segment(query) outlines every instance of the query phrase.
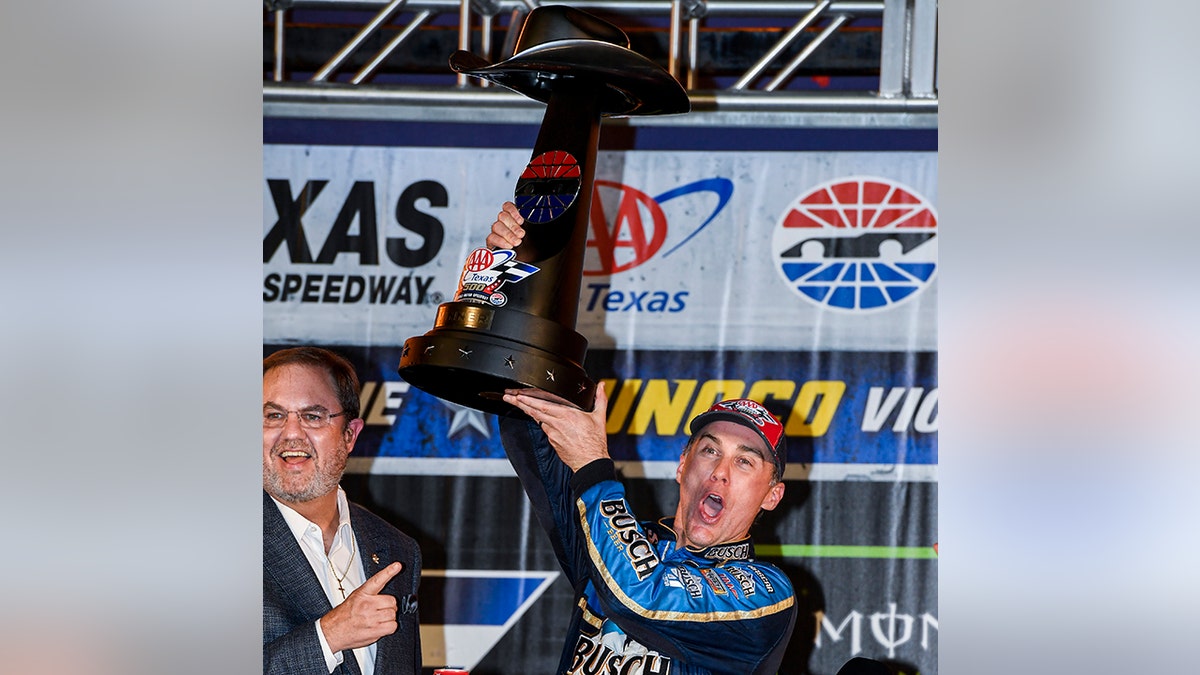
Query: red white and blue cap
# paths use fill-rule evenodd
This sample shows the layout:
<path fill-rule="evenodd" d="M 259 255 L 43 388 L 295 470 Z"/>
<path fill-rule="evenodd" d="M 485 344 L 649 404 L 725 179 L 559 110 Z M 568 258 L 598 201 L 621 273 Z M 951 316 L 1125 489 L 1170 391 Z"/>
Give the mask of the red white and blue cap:
<path fill-rule="evenodd" d="M 718 402 L 707 411 L 698 415 L 690 422 L 689 433 L 694 434 L 711 422 L 720 421 L 728 421 L 740 424 L 754 430 L 764 441 L 771 452 L 773 460 L 778 469 L 779 475 L 782 476 L 786 462 L 786 448 L 783 424 L 759 402 L 749 399 L 733 399 Z"/>

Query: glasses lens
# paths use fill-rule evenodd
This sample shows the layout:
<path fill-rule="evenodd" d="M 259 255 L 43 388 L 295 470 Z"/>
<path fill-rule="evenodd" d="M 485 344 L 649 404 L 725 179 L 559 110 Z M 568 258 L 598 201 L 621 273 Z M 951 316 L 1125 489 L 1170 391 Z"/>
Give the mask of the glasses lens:
<path fill-rule="evenodd" d="M 315 429 L 323 427 L 328 419 L 326 413 L 311 411 L 298 413 L 299 418 L 302 426 L 311 429 Z"/>
<path fill-rule="evenodd" d="M 263 421 L 264 428 L 280 428 L 286 425 L 291 414 L 296 414 L 299 423 L 302 427 L 310 429 L 321 429 L 330 423 L 331 419 L 341 413 L 333 414 L 322 411 L 303 411 L 299 412 L 291 411 L 269 410 L 264 412 Z"/>

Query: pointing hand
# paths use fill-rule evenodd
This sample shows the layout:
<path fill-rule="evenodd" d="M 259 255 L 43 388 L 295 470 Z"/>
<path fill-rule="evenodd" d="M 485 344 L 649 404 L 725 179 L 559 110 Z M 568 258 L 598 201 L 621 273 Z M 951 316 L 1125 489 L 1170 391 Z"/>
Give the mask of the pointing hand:
<path fill-rule="evenodd" d="M 331 649 L 335 653 L 340 651 L 369 645 L 386 635 L 394 633 L 397 629 L 397 601 L 394 596 L 380 593 L 388 582 L 403 570 L 403 563 L 393 562 L 370 578 L 354 591 L 340 604 L 320 619 L 320 626 Z"/>

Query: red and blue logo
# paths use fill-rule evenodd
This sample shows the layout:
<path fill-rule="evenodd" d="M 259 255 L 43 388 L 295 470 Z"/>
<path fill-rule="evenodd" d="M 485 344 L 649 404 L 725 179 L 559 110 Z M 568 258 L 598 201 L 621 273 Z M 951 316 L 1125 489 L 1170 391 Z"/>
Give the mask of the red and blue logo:
<path fill-rule="evenodd" d="M 574 203 L 581 187 L 582 171 L 575 157 L 568 152 L 556 150 L 543 153 L 530 161 L 515 186 L 514 201 L 519 211 L 527 221 L 537 224 L 547 223 L 563 215 Z"/>
<path fill-rule="evenodd" d="M 789 287 L 801 297 L 821 307 L 854 312 L 887 309 L 914 297 L 931 283 L 937 270 L 937 214 L 929 201 L 909 187 L 886 178 L 855 176 L 836 179 L 819 185 L 796 199 L 782 216 L 775 231 L 772 248 L 779 272 Z"/>
<path fill-rule="evenodd" d="M 594 181 L 589 222 L 590 227 L 583 272 L 584 276 L 606 276 L 636 268 L 660 254 L 663 259 L 683 246 L 711 223 L 727 204 L 733 192 L 733 181 L 722 177 L 712 177 L 686 184 L 653 197 L 628 185 L 612 181 L 598 179 Z M 716 197 L 715 205 L 698 225 L 664 252 L 668 237 L 668 221 L 661 204 L 677 198 L 707 194 Z"/>

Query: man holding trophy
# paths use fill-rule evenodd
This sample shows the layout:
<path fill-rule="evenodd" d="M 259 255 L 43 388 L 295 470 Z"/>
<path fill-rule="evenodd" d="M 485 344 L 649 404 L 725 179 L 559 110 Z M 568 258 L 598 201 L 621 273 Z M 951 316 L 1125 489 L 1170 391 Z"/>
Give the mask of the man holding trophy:
<path fill-rule="evenodd" d="M 758 402 L 744 399 L 721 401 L 693 419 L 675 476 L 681 491 L 673 518 L 640 523 L 632 513 L 608 453 L 605 420 L 607 399 L 601 382 L 591 413 L 537 389 L 508 389 L 502 399 L 529 418 L 501 417 L 502 442 L 566 575 L 575 590 L 576 604 L 558 673 L 777 673 L 796 620 L 794 591 L 786 575 L 772 564 L 756 561 L 749 531 L 760 510 L 774 510 L 784 495 L 785 440 L 782 424 Z M 523 219 L 512 202 L 505 204 L 487 240 L 490 246 L 515 247 L 521 239 Z"/>
<path fill-rule="evenodd" d="M 675 475 L 681 493 L 673 517 L 645 523 L 633 516 L 606 446 L 607 394 L 581 368 L 588 341 L 574 330 L 601 116 L 685 113 L 691 108 L 685 90 L 665 70 L 630 49 L 627 35 L 608 22 L 567 6 L 547 5 L 530 11 L 511 58 L 494 64 L 463 50 L 450 56 L 451 69 L 496 83 L 548 104 L 531 160 L 486 240 L 491 249 L 477 249 L 466 260 L 454 301 L 440 305 L 433 330 L 405 341 L 398 373 L 413 386 L 451 401 L 499 415 L 504 448 L 575 592 L 576 603 L 557 673 L 643 675 L 766 674 L 778 671 L 796 619 L 795 595 L 787 576 L 773 565 L 756 560 L 748 531 L 761 510 L 775 509 L 784 495 L 785 441 L 782 424 L 758 402 L 744 399 L 721 401 L 693 420 Z"/>

